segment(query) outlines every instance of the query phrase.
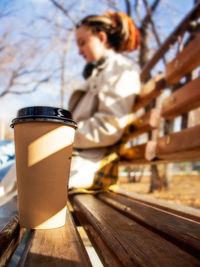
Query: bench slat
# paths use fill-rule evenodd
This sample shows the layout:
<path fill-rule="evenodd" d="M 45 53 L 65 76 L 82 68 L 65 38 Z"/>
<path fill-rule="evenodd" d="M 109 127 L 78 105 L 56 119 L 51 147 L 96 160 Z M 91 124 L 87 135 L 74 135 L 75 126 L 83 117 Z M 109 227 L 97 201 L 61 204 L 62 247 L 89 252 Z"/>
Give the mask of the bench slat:
<path fill-rule="evenodd" d="M 73 198 L 73 206 L 77 215 L 87 232 L 91 230 L 88 226 L 92 225 L 92 230 L 98 233 L 99 238 L 101 238 L 101 243 L 103 242 L 108 249 L 118 261 L 121 266 L 177 266 L 177 261 L 180 266 L 194 266 L 200 263 L 197 259 L 173 244 L 149 229 L 141 225 L 137 222 L 125 216 L 107 205 L 92 195 L 75 195 Z M 106 255 L 99 255 L 106 266 Z M 90 240 L 94 245 L 98 246 L 97 240 Z"/>
<path fill-rule="evenodd" d="M 20 230 L 19 221 L 17 216 L 14 217 L 14 218 L 10 220 L 6 226 L 1 230 L 0 235 L 0 266 L 5 266 L 16 248 L 20 238 Z"/>
<path fill-rule="evenodd" d="M 181 37 L 188 28 L 189 23 L 198 19 L 200 14 L 200 3 L 197 3 L 196 5 L 187 15 L 174 30 L 171 34 L 164 42 L 161 46 L 155 53 L 151 59 L 145 64 L 143 68 L 140 77 L 141 75 L 141 80 L 143 81 L 148 77 L 150 73 L 153 68 L 158 62 L 165 54 L 169 49 L 171 45 L 172 45 L 177 41 L 177 37 Z"/>
<path fill-rule="evenodd" d="M 99 226 L 94 224 L 88 223 L 88 215 L 90 218 L 90 213 L 88 212 L 88 208 L 86 204 L 82 205 L 80 205 L 79 196 L 74 196 L 72 195 L 71 199 L 75 213 L 75 214 L 86 231 L 91 242 L 99 256 L 105 267 L 106 266 L 111 266 L 122 267 L 121 262 L 119 262 L 118 257 L 115 256 L 110 249 L 110 248 L 102 238 L 103 237 L 101 231 L 101 225 Z M 96 231 L 96 226 L 99 227 L 99 231 Z M 86 194 L 85 196 L 85 197 L 87 198 Z M 106 227 L 105 230 L 103 231 L 106 231 Z"/>
<path fill-rule="evenodd" d="M 66 225 L 62 227 L 54 229 L 42 230 L 34 230 L 31 242 L 30 247 L 26 248 L 21 260 L 24 264 L 24 266 L 32 267 L 39 266 L 86 266 L 91 266 L 89 258 L 82 242 L 76 229 L 73 221 L 69 211 L 67 211 Z"/>
<path fill-rule="evenodd" d="M 124 196 L 145 204 L 153 207 L 158 208 L 164 211 L 170 212 L 171 214 L 175 214 L 175 215 L 184 217 L 200 223 L 200 210 L 198 209 L 186 206 L 179 205 L 161 200 L 160 199 L 156 199 L 146 195 L 139 194 L 125 190 L 124 190 L 117 185 L 111 187 L 111 191 Z"/>
<path fill-rule="evenodd" d="M 134 113 L 135 112 L 141 108 L 142 108 L 146 106 L 155 98 L 161 94 L 163 88 L 164 89 L 166 85 L 166 83 L 164 78 L 164 74 L 158 74 L 157 76 L 151 79 L 145 84 L 142 86 L 140 95 L 137 97 L 136 102 L 133 108 Z"/>
<path fill-rule="evenodd" d="M 198 77 L 198 78 L 190 82 L 175 92 L 173 93 L 163 101 L 161 115 L 165 118 L 170 120 L 182 114 L 187 112 L 200 106 L 200 89 L 199 91 L 200 83 L 200 77 Z"/>
<path fill-rule="evenodd" d="M 126 197 L 122 196 L 112 193 L 102 193 L 98 195 L 98 198 L 104 201 L 124 214 L 142 223 L 147 224 L 165 235 L 167 239 L 169 237 L 173 240 L 177 241 L 182 245 L 188 250 L 193 249 L 193 254 L 200 257 L 200 237 L 199 233 L 200 229 L 200 223 L 191 220 L 180 216 L 177 216 L 161 209 L 149 206 L 148 204 L 139 202 L 137 200 L 129 199 Z M 159 217 L 159 223 L 157 222 Z"/>
<path fill-rule="evenodd" d="M 189 128 L 187 128 L 179 132 L 173 133 L 167 136 L 164 136 L 160 138 L 158 138 L 156 148 L 156 156 L 160 159 L 165 159 L 173 161 L 174 160 L 191 160 L 195 159 L 196 160 L 200 158 L 200 125 L 196 125 L 196 126 Z"/>
<path fill-rule="evenodd" d="M 176 83 L 184 76 L 190 72 L 194 69 L 199 66 L 200 62 L 200 34 L 198 34 L 195 39 L 190 42 L 183 50 L 183 51 L 178 54 L 171 62 L 167 64 L 166 69 L 166 79 L 168 83 Z"/>
<path fill-rule="evenodd" d="M 10 258 L 15 249 L 16 248 L 20 238 L 21 234 L 18 216 L 15 215 L 18 213 L 17 208 L 17 198 L 15 197 L 8 202 L 0 207 L 0 266 L 4 266 Z"/>

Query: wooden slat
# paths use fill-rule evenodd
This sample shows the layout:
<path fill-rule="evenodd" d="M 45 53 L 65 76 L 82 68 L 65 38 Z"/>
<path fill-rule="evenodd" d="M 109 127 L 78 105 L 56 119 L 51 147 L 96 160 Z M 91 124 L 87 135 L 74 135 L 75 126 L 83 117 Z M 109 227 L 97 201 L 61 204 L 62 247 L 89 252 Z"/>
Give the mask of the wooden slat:
<path fill-rule="evenodd" d="M 176 83 L 184 76 L 200 65 L 200 34 L 198 34 L 195 39 L 190 42 L 183 50 L 183 51 L 178 54 L 174 60 L 167 64 L 166 69 L 166 79 L 168 83 Z"/>
<path fill-rule="evenodd" d="M 118 210 L 121 214 L 122 213 L 136 221 L 146 224 L 153 228 L 160 233 L 160 232 L 173 242 L 181 244 L 181 247 L 185 247 L 185 249 L 190 251 L 193 255 L 200 258 L 200 223 L 180 216 L 177 216 L 161 209 L 156 208 L 144 203 L 139 202 L 117 194 L 111 193 L 100 193 L 97 197 Z M 159 217 L 159 223 L 157 222 Z"/>
<path fill-rule="evenodd" d="M 171 159 L 160 159 L 156 157 L 156 155 L 155 154 L 155 159 L 149 160 L 144 159 L 130 160 L 126 160 L 120 159 L 119 165 L 122 166 L 129 166 L 146 165 L 153 165 L 168 164 L 172 162 L 177 163 L 179 163 L 185 161 L 183 158 L 174 158 L 170 160 Z M 192 161 L 197 161 L 199 160 L 199 156 L 195 157 L 194 158 L 193 156 Z M 187 159 L 187 160 L 191 160 L 192 159 Z"/>
<path fill-rule="evenodd" d="M 112 251 L 106 242 L 105 242 L 102 234 L 101 231 L 96 231 L 96 225 L 94 225 L 90 223 L 88 223 L 88 214 L 89 216 L 91 215 L 86 213 L 88 213 L 87 208 L 84 203 L 83 207 L 78 204 L 80 204 L 79 199 L 77 203 L 77 197 L 79 196 L 76 196 L 72 198 L 73 206 L 75 210 L 76 215 L 84 228 L 85 229 L 92 244 L 99 256 L 104 266 L 113 266 L 120 267 L 122 266 L 118 259 L 112 252 Z M 102 229 L 104 233 L 105 231 L 109 234 L 106 229 Z M 93 216 L 92 214 L 91 218 L 91 220 Z M 85 213 L 85 208 L 86 208 L 86 212 Z M 98 226 L 101 227 L 101 226 L 102 225 Z"/>
<path fill-rule="evenodd" d="M 200 210 L 192 207 L 184 206 L 158 199 L 145 195 L 139 194 L 120 188 L 120 185 L 112 185 L 114 186 L 110 187 L 110 191 L 111 191 L 137 201 L 145 204 L 168 212 L 177 216 L 181 216 L 190 219 L 199 223 L 200 223 Z"/>
<path fill-rule="evenodd" d="M 0 235 L 0 266 L 5 266 L 16 248 L 20 238 L 20 230 L 19 221 L 17 216 L 14 217 L 14 218 L 10 220 L 6 226 L 1 230 Z"/>
<path fill-rule="evenodd" d="M 170 45 L 174 44 L 178 37 L 182 36 L 185 31 L 189 28 L 190 21 L 192 21 L 196 19 L 200 16 L 200 3 L 198 3 L 187 15 L 179 24 L 166 40 L 156 52 L 153 56 L 151 60 L 149 60 L 143 68 L 141 74 L 141 80 L 144 81 L 149 75 L 151 70 L 156 64 L 164 55 L 168 49 L 169 49 Z"/>
<path fill-rule="evenodd" d="M 77 231 L 69 211 L 67 210 L 66 225 L 62 227 L 54 229 L 42 230 L 34 230 L 33 236 L 31 242 L 30 247 L 27 248 L 28 252 L 25 250 L 24 254 L 22 257 L 21 261 L 26 267 L 35 266 L 45 266 L 49 267 L 60 266 L 91 266 L 91 264 L 86 251 Z"/>
<path fill-rule="evenodd" d="M 141 92 L 139 96 L 137 97 L 136 102 L 133 108 L 134 113 L 135 112 L 141 108 L 145 107 L 146 106 L 155 98 L 160 95 L 166 84 L 164 78 L 164 74 L 158 74 L 157 76 L 151 79 L 146 83 L 142 86 Z"/>
<path fill-rule="evenodd" d="M 178 90 L 173 93 L 163 101 L 161 115 L 165 118 L 170 120 L 182 114 L 187 112 L 200 106 L 200 77 L 198 77 L 198 78 L 190 82 Z"/>
<path fill-rule="evenodd" d="M 154 108 L 155 109 L 151 109 L 150 111 L 146 113 L 142 116 L 133 121 L 133 122 L 130 126 L 130 138 L 135 137 L 142 134 L 143 133 L 148 132 L 152 130 L 157 128 L 159 125 L 160 119 L 160 115 L 159 110 Z"/>
<path fill-rule="evenodd" d="M 194 159 L 197 160 L 200 156 L 200 125 L 198 125 L 193 127 L 185 129 L 179 132 L 173 133 L 167 136 L 164 136 L 158 139 L 156 149 L 156 156 L 160 159 L 166 159 L 171 161 L 179 159 L 185 160 L 190 160 Z"/>
<path fill-rule="evenodd" d="M 132 161 L 149 160 L 147 161 L 152 160 L 155 158 L 156 142 L 154 141 L 148 141 L 147 143 L 135 146 L 125 149 L 120 152 L 120 157 L 122 161 L 125 160 Z"/>
<path fill-rule="evenodd" d="M 18 216 L 15 215 L 18 213 L 17 204 L 17 198 L 15 197 L 5 204 L 0 207 L 0 266 L 4 266 L 9 259 L 16 248 L 20 238 L 20 230 Z"/>
<path fill-rule="evenodd" d="M 122 166 L 128 166 L 126 165 L 130 166 L 145 165 L 149 165 L 162 164 L 166 164 L 169 162 L 166 160 L 167 161 L 154 159 L 151 161 L 149 161 L 145 159 L 132 160 L 126 160 L 120 159 L 119 165 Z"/>
<path fill-rule="evenodd" d="M 98 246 L 98 242 L 94 233 L 98 233 L 98 237 L 107 249 L 106 254 L 102 251 L 100 256 L 105 266 L 177 266 L 177 261 L 180 266 L 197 266 L 200 262 L 196 258 L 159 235 L 147 227 L 147 228 L 136 221 L 122 214 L 91 195 L 74 195 L 73 200 L 75 211 L 80 220 L 89 234 L 92 242 L 94 246 Z M 118 265 L 110 265 L 110 258 L 111 258 L 118 262 Z M 108 260 L 106 256 L 109 250 L 110 254 Z"/>

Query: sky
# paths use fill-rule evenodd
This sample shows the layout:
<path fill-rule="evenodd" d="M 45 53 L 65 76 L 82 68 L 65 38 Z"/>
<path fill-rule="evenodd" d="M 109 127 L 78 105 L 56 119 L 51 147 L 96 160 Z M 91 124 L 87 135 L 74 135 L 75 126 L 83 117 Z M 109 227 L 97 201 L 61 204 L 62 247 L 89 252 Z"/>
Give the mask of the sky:
<path fill-rule="evenodd" d="M 60 106 L 59 84 L 54 83 L 50 85 L 43 85 L 41 89 L 31 94 L 25 94 L 22 96 L 18 96 L 10 94 L 0 98 L 0 121 L 4 120 L 8 125 L 15 116 L 16 116 L 17 110 L 25 106 L 42 105 Z M 38 23 L 32 25 L 31 23 L 36 15 L 41 15 L 46 14 L 54 16 L 52 12 L 51 5 L 48 0 L 15 0 L 13 6 L 17 11 L 14 17 L 12 18 L 1 20 L 0 33 L 8 25 L 11 27 L 15 27 L 15 33 L 12 40 L 13 42 L 17 37 L 17 30 L 20 29 L 20 32 L 25 32 L 29 34 L 33 31 L 39 35 L 41 31 L 48 31 L 44 24 Z M 173 31 L 175 25 L 179 23 L 185 15 L 193 6 L 193 0 L 178 0 L 174 1 L 172 6 L 169 0 L 163 0 L 161 3 L 161 7 L 156 15 L 156 22 L 162 33 L 160 37 L 163 42 L 168 35 L 168 34 Z M 77 47 L 71 42 L 73 52 L 67 56 L 67 66 L 66 64 L 68 79 L 68 90 L 65 95 L 65 108 L 67 108 L 68 99 L 72 91 L 70 77 L 73 82 L 75 76 L 81 81 L 81 74 L 84 64 L 83 59 L 78 54 Z M 92 13 L 101 14 L 106 11 L 105 5 L 100 4 L 103 2 L 88 0 L 86 1 L 80 0 L 78 7 L 84 9 L 86 3 L 87 7 L 85 12 L 84 10 L 84 15 L 75 8 L 72 8 L 72 15 L 80 19 L 84 16 Z M 46 64 L 50 64 L 54 65 L 57 61 L 56 54 L 52 54 L 52 58 L 47 58 Z M 124 0 L 118 0 L 121 11 L 124 11 Z M 0 0 L 0 9 L 3 9 L 5 4 L 9 0 Z M 166 10 L 170 7 L 169 12 L 171 17 L 166 16 Z M 73 1 L 69 2 L 73 4 Z M 58 14 L 58 20 L 59 18 L 59 12 Z M 66 25 L 67 27 L 71 25 Z"/>

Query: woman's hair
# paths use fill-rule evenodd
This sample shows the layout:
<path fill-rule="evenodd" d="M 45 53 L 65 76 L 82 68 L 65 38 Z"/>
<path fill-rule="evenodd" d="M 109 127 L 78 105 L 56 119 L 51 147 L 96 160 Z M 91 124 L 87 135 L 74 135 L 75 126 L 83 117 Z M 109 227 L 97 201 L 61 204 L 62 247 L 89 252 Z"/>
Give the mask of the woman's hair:
<path fill-rule="evenodd" d="M 127 15 L 121 12 L 115 12 L 107 11 L 103 16 L 95 15 L 91 15 L 86 17 L 79 22 L 76 26 L 78 28 L 81 26 L 85 26 L 91 29 L 92 33 L 97 33 L 103 30 L 107 35 L 108 43 L 115 51 L 120 52 L 130 52 L 134 50 L 139 48 L 140 40 L 140 36 L 139 32 L 131 18 Z"/>

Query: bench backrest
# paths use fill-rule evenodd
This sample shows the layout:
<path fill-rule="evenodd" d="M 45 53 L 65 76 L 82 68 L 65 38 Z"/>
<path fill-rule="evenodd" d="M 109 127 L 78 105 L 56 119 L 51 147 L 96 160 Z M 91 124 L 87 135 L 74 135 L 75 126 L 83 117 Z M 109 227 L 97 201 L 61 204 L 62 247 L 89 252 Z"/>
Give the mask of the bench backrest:
<path fill-rule="evenodd" d="M 129 132 L 128 143 L 121 152 L 121 162 L 125 163 L 129 162 L 134 164 L 143 163 L 162 163 L 180 160 L 195 160 L 200 159 L 200 142 L 198 137 L 200 134 L 200 125 L 189 127 L 188 120 L 191 111 L 200 107 L 200 92 L 199 88 L 200 84 L 199 72 L 200 60 L 200 34 L 198 31 L 198 19 L 200 16 L 200 2 L 195 7 L 178 26 L 149 62 L 145 65 L 141 73 L 141 78 L 143 83 L 141 93 L 138 97 L 132 112 L 133 119 L 129 125 Z M 152 72 L 153 67 L 159 63 L 166 55 L 170 56 L 174 51 L 174 56 L 159 74 L 153 75 Z M 141 135 L 146 133 L 146 140 L 141 141 Z M 181 123 L 176 120 L 178 116 Z M 143 109 L 143 113 L 139 112 Z M 181 128 L 177 131 L 177 127 Z"/>

